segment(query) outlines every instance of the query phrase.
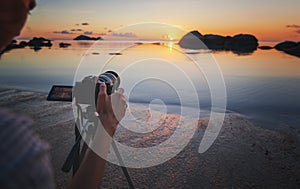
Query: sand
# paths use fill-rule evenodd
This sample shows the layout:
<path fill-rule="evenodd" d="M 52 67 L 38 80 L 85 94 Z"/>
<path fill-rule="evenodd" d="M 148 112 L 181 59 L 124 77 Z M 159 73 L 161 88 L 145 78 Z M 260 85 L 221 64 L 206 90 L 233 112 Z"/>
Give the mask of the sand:
<path fill-rule="evenodd" d="M 300 188 L 300 144 L 299 140 L 300 132 L 297 128 L 284 127 L 279 130 L 270 130 L 257 127 L 250 122 L 243 116 L 236 113 L 227 113 L 220 135 L 209 150 L 202 154 L 198 154 L 198 147 L 208 122 L 208 118 L 202 118 L 198 120 L 198 127 L 194 136 L 186 147 L 177 156 L 162 164 L 151 168 L 135 169 L 128 169 L 136 188 Z M 9 89 L 0 89 L 0 106 L 8 108 L 16 112 L 30 116 L 35 122 L 33 128 L 41 138 L 49 143 L 52 147 L 50 151 L 55 178 L 57 188 L 64 188 L 71 177 L 71 174 L 63 173 L 60 169 L 66 157 L 74 142 L 73 125 L 73 117 L 72 108 L 70 103 L 55 102 L 46 102 L 46 94 L 34 92 Z M 129 188 L 120 167 L 107 162 L 102 188 Z M 118 140 L 128 143 L 133 143 L 133 138 L 130 133 L 118 131 Z M 172 133 L 162 129 L 162 133 L 158 133 L 154 136 L 150 133 L 144 137 L 149 139 L 151 144 L 151 137 L 156 137 L 154 142 L 160 142 L 165 135 Z M 177 115 L 168 114 L 164 119 L 176 119 Z M 136 110 L 142 117 L 144 111 Z M 170 122 L 165 122 L 160 126 L 164 127 Z M 141 142 L 146 140 L 140 139 Z"/>

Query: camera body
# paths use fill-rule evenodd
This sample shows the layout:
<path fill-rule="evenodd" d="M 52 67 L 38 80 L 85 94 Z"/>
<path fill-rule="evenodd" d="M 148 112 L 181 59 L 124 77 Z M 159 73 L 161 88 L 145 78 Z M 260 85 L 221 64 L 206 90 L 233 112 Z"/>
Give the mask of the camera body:
<path fill-rule="evenodd" d="M 83 104 L 87 104 L 91 105 L 94 103 L 96 104 L 99 91 L 99 87 L 101 83 L 105 83 L 107 88 L 107 94 L 109 95 L 115 92 L 118 87 L 119 87 L 120 83 L 120 78 L 116 72 L 112 71 L 108 71 L 102 74 L 101 73 L 98 77 L 96 76 L 88 76 L 84 78 L 81 82 L 76 82 L 76 83 L 73 90 L 73 99 L 75 96 L 76 103 Z"/>

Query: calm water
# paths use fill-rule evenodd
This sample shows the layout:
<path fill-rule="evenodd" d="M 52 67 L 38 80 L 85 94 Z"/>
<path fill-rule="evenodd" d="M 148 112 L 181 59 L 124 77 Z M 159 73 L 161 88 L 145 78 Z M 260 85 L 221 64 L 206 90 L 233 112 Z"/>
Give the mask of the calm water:
<path fill-rule="evenodd" d="M 66 41 L 73 46 L 62 50 L 57 46 L 60 41 L 54 41 L 54 45 L 51 49 L 45 48 L 37 52 L 28 48 L 14 50 L 3 55 L 0 61 L 0 86 L 21 89 L 26 89 L 48 93 L 53 84 L 72 85 L 74 81 L 80 81 L 85 75 L 98 74 L 102 70 L 114 70 L 121 74 L 122 83 L 130 102 L 147 104 L 154 101 L 159 104 L 163 102 L 168 108 L 167 112 L 179 113 L 179 104 L 193 108 L 196 103 L 192 100 L 193 90 L 189 82 L 194 86 L 200 102 L 201 109 L 209 110 L 211 105 L 210 92 L 205 76 L 190 60 L 185 54 L 178 51 L 176 44 L 155 45 L 151 44 L 135 45 L 123 50 L 121 55 L 116 56 L 108 54 L 116 52 L 120 49 L 133 45 L 132 43 L 102 42 L 96 44 L 91 48 L 94 42 L 82 42 Z M 223 74 L 227 92 L 227 109 L 236 112 L 243 114 L 260 126 L 271 128 L 276 128 L 287 125 L 300 128 L 300 59 L 274 50 L 265 51 L 257 50 L 252 55 L 240 56 L 230 52 L 204 52 L 188 54 L 193 58 L 198 60 L 200 66 L 208 66 L 217 62 Z M 219 74 L 212 69 L 210 74 Z M 184 94 L 180 98 L 179 93 Z"/>

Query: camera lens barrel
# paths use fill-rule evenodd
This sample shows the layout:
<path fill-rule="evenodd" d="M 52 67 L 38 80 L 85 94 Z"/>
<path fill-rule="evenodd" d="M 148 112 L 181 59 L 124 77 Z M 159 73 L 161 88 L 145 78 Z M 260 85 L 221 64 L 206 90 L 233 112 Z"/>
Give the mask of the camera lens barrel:
<path fill-rule="evenodd" d="M 117 73 L 116 73 L 112 71 L 108 71 L 104 73 L 99 75 L 97 83 L 100 84 L 103 82 L 106 84 L 107 88 L 107 94 L 109 95 L 114 92 L 115 92 L 115 90 L 119 87 L 120 83 L 120 79 Z"/>
<path fill-rule="evenodd" d="M 120 83 L 120 78 L 118 74 L 116 72 L 112 71 L 108 71 L 104 73 L 99 75 L 96 86 L 95 91 L 95 102 L 97 102 L 97 97 L 99 92 L 99 88 L 100 84 L 104 82 L 106 84 L 107 90 L 107 94 L 109 95 L 115 92 L 115 90 L 119 87 Z"/>
<path fill-rule="evenodd" d="M 99 76 L 98 80 L 101 82 L 106 82 L 104 83 L 109 84 L 116 85 L 116 89 L 119 87 L 120 83 L 120 78 L 118 74 L 116 72 L 112 71 L 108 71 L 104 73 Z"/>

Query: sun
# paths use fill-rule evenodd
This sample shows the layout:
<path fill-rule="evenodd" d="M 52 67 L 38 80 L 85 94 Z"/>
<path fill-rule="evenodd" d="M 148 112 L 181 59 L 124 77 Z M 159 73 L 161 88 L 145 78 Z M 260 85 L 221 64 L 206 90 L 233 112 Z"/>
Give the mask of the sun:
<path fill-rule="evenodd" d="M 170 35 L 168 33 L 167 38 L 168 40 L 173 41 L 175 39 Z"/>

